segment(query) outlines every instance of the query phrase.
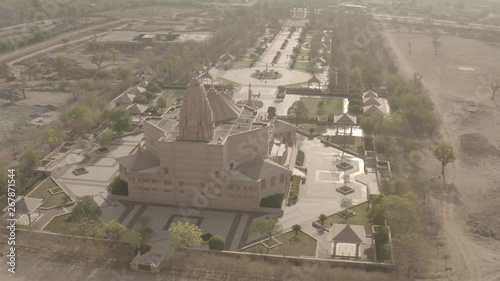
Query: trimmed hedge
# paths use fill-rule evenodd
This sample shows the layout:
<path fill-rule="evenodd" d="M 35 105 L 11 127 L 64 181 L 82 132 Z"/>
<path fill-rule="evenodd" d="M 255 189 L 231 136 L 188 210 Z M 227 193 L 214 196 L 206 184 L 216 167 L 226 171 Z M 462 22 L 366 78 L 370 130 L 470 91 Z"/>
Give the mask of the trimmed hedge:
<path fill-rule="evenodd" d="M 295 165 L 298 166 L 303 166 L 305 158 L 305 153 L 301 150 L 299 150 L 297 156 Z"/>
<path fill-rule="evenodd" d="M 303 88 L 287 88 L 286 92 L 288 93 L 286 94 L 291 94 L 300 95 L 304 94 L 306 95 L 310 95 L 315 94 L 313 95 L 321 94 L 319 95 L 323 94 L 323 91 L 319 89 Z"/>
<path fill-rule="evenodd" d="M 125 181 L 124 181 L 118 177 L 115 177 L 111 183 L 110 185 L 111 187 L 111 194 L 115 195 L 119 195 L 128 196 L 128 183 Z"/>
<path fill-rule="evenodd" d="M 294 175 L 293 177 L 292 175 L 291 187 L 289 197 L 289 201 L 294 201 L 298 200 L 299 191 L 300 187 L 301 177 L 299 176 Z"/>
<path fill-rule="evenodd" d="M 281 206 L 284 196 L 284 194 L 280 193 L 281 194 L 277 194 L 266 197 L 260 200 L 260 207 L 269 208 L 281 208 Z"/>
<path fill-rule="evenodd" d="M 225 249 L 225 241 L 223 237 L 218 236 L 214 236 L 210 238 L 209 243 L 209 249 L 212 250 L 221 250 L 221 251 Z"/>

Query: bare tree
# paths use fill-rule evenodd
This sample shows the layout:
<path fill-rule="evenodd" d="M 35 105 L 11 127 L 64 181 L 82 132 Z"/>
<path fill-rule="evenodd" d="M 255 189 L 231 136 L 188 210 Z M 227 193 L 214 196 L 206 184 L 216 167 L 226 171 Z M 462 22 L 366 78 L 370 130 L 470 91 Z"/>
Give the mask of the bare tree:
<path fill-rule="evenodd" d="M 498 81 L 494 81 L 489 83 L 489 86 L 492 92 L 492 100 L 496 99 L 495 98 L 495 94 L 496 92 L 500 87 L 500 82 Z"/>
<path fill-rule="evenodd" d="M 429 33 L 430 38 L 431 36 L 431 41 L 434 48 L 435 54 L 436 55 L 438 54 L 438 50 L 439 50 L 442 44 L 441 41 L 441 35 L 439 31 L 435 28 L 433 28 Z"/>

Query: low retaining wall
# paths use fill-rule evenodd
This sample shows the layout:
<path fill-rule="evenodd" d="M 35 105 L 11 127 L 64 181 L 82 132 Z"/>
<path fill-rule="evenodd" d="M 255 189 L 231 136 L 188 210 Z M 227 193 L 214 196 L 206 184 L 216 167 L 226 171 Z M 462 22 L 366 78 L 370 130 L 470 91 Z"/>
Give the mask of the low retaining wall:
<path fill-rule="evenodd" d="M 214 251 L 198 249 L 182 248 L 175 251 L 187 253 L 189 255 L 199 255 L 203 254 L 235 258 L 248 257 L 252 260 L 261 261 L 268 263 L 276 263 L 285 261 L 295 266 L 305 266 L 326 265 L 333 268 L 335 267 L 356 269 L 369 271 L 392 272 L 394 271 L 394 264 L 381 263 L 377 262 L 370 262 L 330 259 L 322 259 L 302 257 L 284 257 L 281 255 L 273 255 L 252 253 L 228 251 Z"/>
<path fill-rule="evenodd" d="M 164 206 L 167 207 L 187 209 L 205 210 L 220 211 L 228 211 L 228 208 L 217 208 L 211 207 L 201 208 L 197 208 L 193 206 L 180 206 L 168 204 L 154 203 L 149 202 L 151 201 L 141 201 L 136 198 L 132 198 L 128 196 L 108 194 L 108 198 L 112 199 L 132 202 L 141 203 L 147 203 L 150 205 Z M 284 210 L 276 208 L 267 208 L 257 207 L 255 208 L 246 208 L 236 210 L 238 211 L 245 211 L 250 212 L 267 213 L 276 214 L 280 216 L 284 214 Z"/>
<path fill-rule="evenodd" d="M 364 159 L 364 156 L 353 151 L 348 149 L 344 149 L 343 147 L 336 144 L 332 143 L 322 140 L 321 139 L 321 143 L 332 147 L 345 152 L 346 153 L 361 159 Z"/>

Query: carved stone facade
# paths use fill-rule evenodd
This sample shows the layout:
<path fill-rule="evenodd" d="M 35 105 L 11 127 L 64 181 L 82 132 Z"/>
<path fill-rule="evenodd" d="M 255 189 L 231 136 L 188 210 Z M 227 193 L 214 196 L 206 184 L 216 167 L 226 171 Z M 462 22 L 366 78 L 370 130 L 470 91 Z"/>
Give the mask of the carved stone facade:
<path fill-rule="evenodd" d="M 294 143 L 296 127 L 280 120 L 262 121 L 253 109 L 238 106 L 228 99 L 226 95 L 212 88 L 207 91 L 196 77 L 188 84 L 184 102 L 181 108 L 172 108 L 160 119 L 144 120 L 144 141 L 135 153 L 118 159 L 120 166 L 120 177 L 129 184 L 129 200 L 174 205 L 190 206 L 198 208 L 211 208 L 258 211 L 261 199 L 276 194 L 287 194 L 292 173 L 290 169 L 271 160 L 270 153 L 273 145 L 284 142 Z"/>

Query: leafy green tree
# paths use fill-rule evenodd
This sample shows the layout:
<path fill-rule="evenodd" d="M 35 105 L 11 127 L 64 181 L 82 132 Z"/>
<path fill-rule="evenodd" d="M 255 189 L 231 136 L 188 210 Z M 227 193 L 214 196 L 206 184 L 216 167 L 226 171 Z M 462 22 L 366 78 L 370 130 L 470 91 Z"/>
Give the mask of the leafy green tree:
<path fill-rule="evenodd" d="M 132 69 L 129 67 L 123 66 L 119 66 L 115 68 L 114 67 L 113 71 L 117 79 L 126 83 L 130 83 L 133 79 L 134 74 Z"/>
<path fill-rule="evenodd" d="M 129 111 L 124 107 L 117 107 L 110 110 L 106 113 L 106 117 L 112 124 L 113 130 L 117 132 L 129 131 L 132 125 L 131 122 L 131 116 Z"/>
<path fill-rule="evenodd" d="M 102 212 L 101 208 L 96 203 L 91 195 L 83 196 L 77 199 L 76 205 L 71 213 L 70 217 L 71 221 L 77 222 L 78 223 L 92 221 L 98 221 L 100 216 L 101 216 Z"/>
<path fill-rule="evenodd" d="M 47 144 L 49 144 L 51 150 L 53 150 L 55 144 L 59 143 L 59 135 L 56 130 L 52 128 L 48 128 L 45 133 L 45 140 Z"/>
<path fill-rule="evenodd" d="M 80 133 L 86 132 L 95 126 L 98 118 L 98 113 L 94 110 L 84 105 L 77 105 L 69 112 L 68 117 L 68 121 L 72 122 L 75 130 Z"/>
<path fill-rule="evenodd" d="M 158 99 L 157 102 L 156 106 L 159 108 L 164 109 L 167 107 L 167 99 L 164 97 L 162 97 Z"/>
<path fill-rule="evenodd" d="M 110 49 L 108 53 L 109 53 L 109 55 L 112 59 L 113 64 L 115 64 L 117 56 L 121 53 L 120 51 L 114 48 Z"/>
<path fill-rule="evenodd" d="M 53 63 L 53 66 L 55 70 L 58 74 L 59 79 L 62 79 L 66 71 L 70 68 L 72 63 L 70 59 L 66 57 L 62 56 L 57 56 L 59 57 L 56 57 Z"/>
<path fill-rule="evenodd" d="M 110 142 L 114 136 L 116 134 L 112 131 L 110 130 L 106 130 L 100 134 L 97 138 L 97 142 L 102 146 L 104 146 Z"/>
<path fill-rule="evenodd" d="M 276 108 L 272 106 L 268 107 L 267 113 L 268 115 L 268 119 L 271 119 L 275 117 L 276 115 Z"/>
<path fill-rule="evenodd" d="M 36 79 L 37 74 L 38 74 L 42 71 L 40 63 L 37 60 L 33 59 L 29 59 L 27 63 L 25 68 L 25 72 L 28 74 L 29 80 L 30 81 L 34 78 Z"/>
<path fill-rule="evenodd" d="M 129 230 L 127 227 L 122 224 L 114 220 L 105 224 L 104 224 L 103 228 L 105 236 L 108 239 L 118 241 L 122 241 L 126 234 Z"/>
<path fill-rule="evenodd" d="M 224 250 L 225 248 L 225 241 L 223 237 L 217 236 L 212 236 L 209 241 L 209 249 L 214 250 Z"/>
<path fill-rule="evenodd" d="M 309 114 L 308 110 L 304 103 L 305 102 L 299 101 L 294 102 L 290 108 L 288 110 L 288 117 L 296 120 L 296 125 L 298 125 L 299 120 L 303 120 L 307 118 Z"/>
<path fill-rule="evenodd" d="M 327 218 L 328 217 L 324 214 L 320 214 L 319 217 L 319 219 L 321 223 L 322 226 L 324 222 Z"/>
<path fill-rule="evenodd" d="M 445 182 L 445 168 L 448 164 L 453 162 L 456 160 L 456 156 L 453 148 L 450 144 L 443 142 L 437 146 L 433 149 L 433 153 L 437 160 L 441 162 L 442 170 L 443 181 Z"/>
<path fill-rule="evenodd" d="M 406 270 L 406 277 L 410 278 L 412 273 L 415 268 L 419 267 L 426 256 L 426 248 L 427 244 L 422 235 L 416 232 L 407 232 L 395 237 L 393 241 L 394 249 L 394 258 L 396 265 L 397 271 Z"/>
<path fill-rule="evenodd" d="M 107 60 L 108 56 L 106 53 L 99 53 L 91 56 L 91 63 L 96 65 L 98 68 L 98 70 L 101 70 L 101 67 L 105 60 Z"/>
<path fill-rule="evenodd" d="M 159 85 L 156 81 L 151 81 L 153 82 L 150 82 L 146 88 L 147 91 L 154 93 L 158 93 L 162 90 L 161 89 Z"/>
<path fill-rule="evenodd" d="M 297 236 L 299 232 L 302 229 L 300 225 L 296 224 L 292 226 L 292 231 L 294 231 L 294 236 L 295 234 L 294 238 L 297 239 Z"/>
<path fill-rule="evenodd" d="M 139 244 L 139 249 L 143 249 L 146 243 L 148 243 L 150 239 L 154 236 L 154 233 L 152 229 L 148 227 L 150 221 L 150 217 L 143 216 L 139 218 L 138 225 L 135 230 L 137 231 L 139 240 L 138 246 Z"/>
<path fill-rule="evenodd" d="M 98 221 L 94 220 L 83 220 L 72 226 L 69 230 L 70 233 L 76 235 L 83 237 L 104 238 L 105 235 L 102 224 Z M 85 243 L 86 239 L 84 242 Z"/>
<path fill-rule="evenodd" d="M 140 104 L 147 104 L 148 102 L 147 98 L 143 95 L 138 95 L 134 97 L 133 102 Z"/>
<path fill-rule="evenodd" d="M 175 248 L 184 247 L 195 247 L 201 244 L 202 241 L 201 236 L 203 234 L 199 227 L 193 224 L 186 222 L 179 221 L 174 223 L 169 227 L 168 232 L 170 236 L 172 244 Z"/>
<path fill-rule="evenodd" d="M 40 158 L 39 154 L 32 150 L 27 150 L 23 155 L 20 160 L 20 165 L 19 165 L 21 173 L 25 175 L 32 175 L 35 169 L 39 166 L 40 162 Z"/>
<path fill-rule="evenodd" d="M 264 217 L 261 217 L 254 219 L 251 224 L 251 232 L 257 233 L 261 235 L 265 235 L 270 239 L 274 236 L 282 232 L 282 228 L 277 219 L 273 218 Z"/>
<path fill-rule="evenodd" d="M 416 224 L 418 220 L 418 216 L 415 204 L 407 198 L 394 195 L 390 195 L 385 198 L 385 209 L 386 213 L 387 223 L 391 228 L 392 233 L 396 236 L 399 234 L 414 231 Z"/>

